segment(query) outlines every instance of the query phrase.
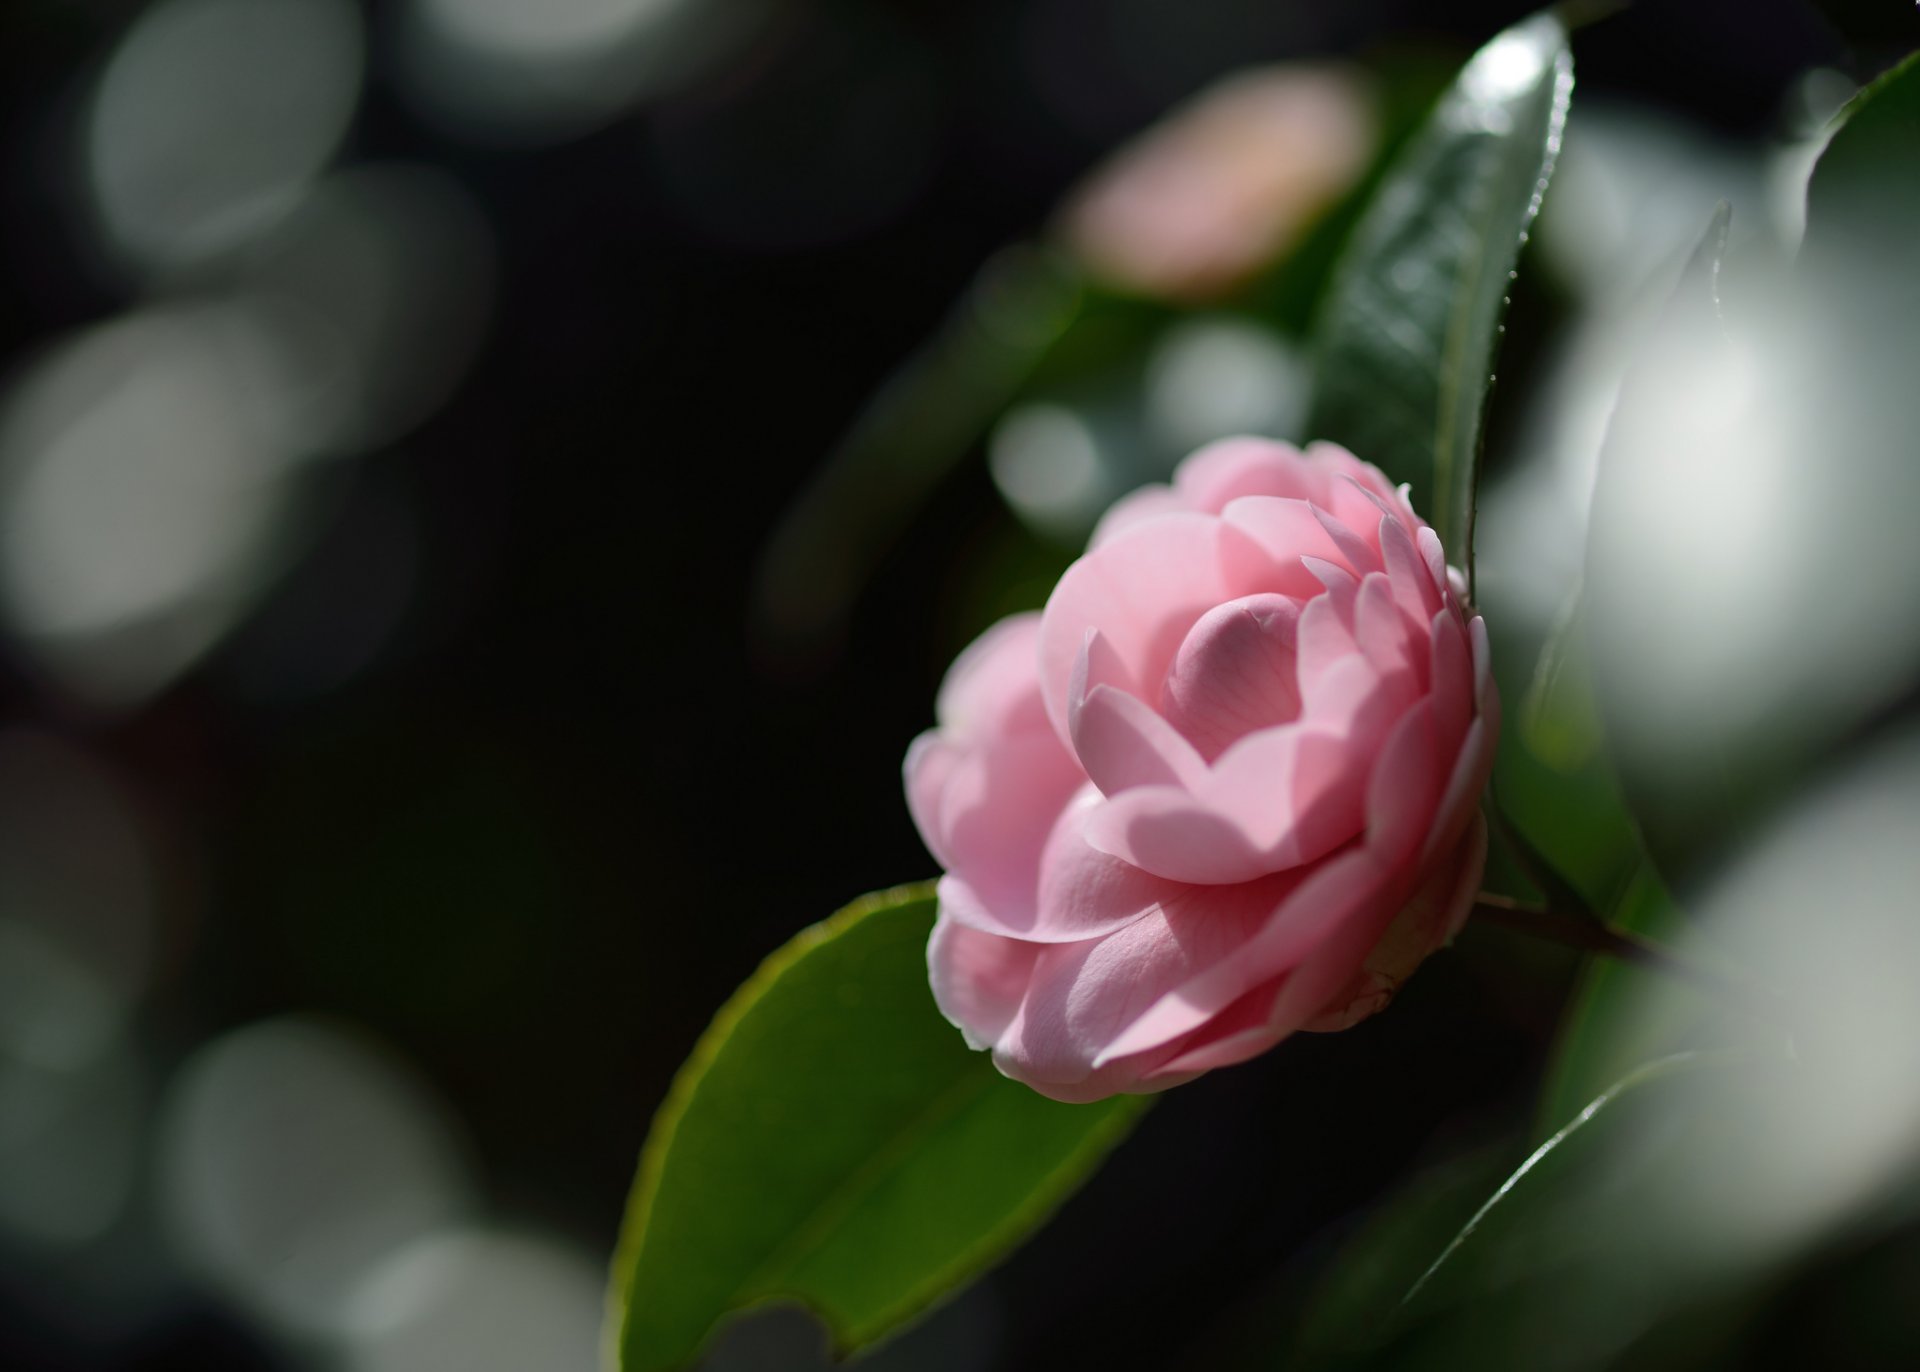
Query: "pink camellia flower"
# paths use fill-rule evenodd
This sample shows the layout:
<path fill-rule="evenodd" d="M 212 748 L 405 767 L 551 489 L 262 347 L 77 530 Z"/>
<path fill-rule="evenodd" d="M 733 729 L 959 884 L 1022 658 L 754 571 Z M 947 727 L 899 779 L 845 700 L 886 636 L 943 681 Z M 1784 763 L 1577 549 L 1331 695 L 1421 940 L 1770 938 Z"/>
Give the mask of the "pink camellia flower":
<path fill-rule="evenodd" d="M 937 700 L 938 727 L 916 739 L 905 760 L 907 795 L 920 832 L 945 871 L 928 959 L 939 1009 L 1006 1074 L 1066 1102 L 1163 1089 L 1263 1052 L 1293 1031 L 1342 1029 L 1383 1008 L 1416 965 L 1455 935 L 1476 895 L 1487 843 L 1477 804 L 1490 770 L 1499 720 L 1483 621 L 1470 616 L 1437 538 L 1378 470 L 1329 443 L 1300 450 L 1263 440 L 1234 438 L 1188 457 L 1168 487 L 1148 487 L 1117 503 L 1039 613 L 1015 616 L 992 627 L 953 664 Z"/>

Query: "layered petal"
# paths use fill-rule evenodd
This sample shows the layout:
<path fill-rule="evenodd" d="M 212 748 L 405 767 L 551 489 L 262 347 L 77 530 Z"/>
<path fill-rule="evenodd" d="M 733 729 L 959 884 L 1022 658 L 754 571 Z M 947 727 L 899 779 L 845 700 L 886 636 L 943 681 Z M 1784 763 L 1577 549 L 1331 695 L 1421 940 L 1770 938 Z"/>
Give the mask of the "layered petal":
<path fill-rule="evenodd" d="M 1341 448 L 1233 440 L 1196 452 L 1166 484 L 1116 504 L 1042 612 L 998 625 L 957 662 L 941 695 L 938 728 L 913 743 L 906 766 L 909 807 L 946 873 L 928 964 L 941 1009 L 1008 1074 L 1061 1101 L 1159 1089 L 1261 1053 L 1294 1031 L 1343 1029 L 1384 1007 L 1414 968 L 1456 934 L 1477 893 L 1487 838 L 1477 806 L 1491 769 L 1499 719 L 1484 623 L 1463 611 L 1464 592 L 1437 539 L 1383 475 Z"/>
<path fill-rule="evenodd" d="M 1241 594 L 1231 579 L 1233 566 L 1244 559 L 1234 549 L 1243 537 L 1216 517 L 1177 512 L 1143 522 L 1088 553 L 1069 568 L 1047 601 L 1039 636 L 1040 683 L 1046 709 L 1063 742 L 1070 742 L 1069 706 L 1076 670 L 1086 674 L 1086 685 L 1115 684 L 1138 695 L 1150 684 L 1157 687 L 1191 626 L 1210 609 Z M 1081 663 L 1095 639 L 1102 645 L 1103 658 L 1091 671 Z"/>

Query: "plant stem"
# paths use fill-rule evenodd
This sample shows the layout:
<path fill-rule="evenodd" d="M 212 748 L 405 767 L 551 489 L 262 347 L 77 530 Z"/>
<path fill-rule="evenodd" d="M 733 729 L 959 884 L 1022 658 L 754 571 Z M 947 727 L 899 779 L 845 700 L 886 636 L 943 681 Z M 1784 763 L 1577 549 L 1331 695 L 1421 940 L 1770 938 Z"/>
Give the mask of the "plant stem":
<path fill-rule="evenodd" d="M 1475 920 L 1547 940 L 1582 951 L 1598 953 L 1662 971 L 1743 1003 L 1764 1002 L 1775 1018 L 1787 1008 L 1780 995 L 1734 972 L 1703 963 L 1659 942 L 1591 917 L 1549 909 L 1485 891 L 1477 897 L 1472 916 Z"/>

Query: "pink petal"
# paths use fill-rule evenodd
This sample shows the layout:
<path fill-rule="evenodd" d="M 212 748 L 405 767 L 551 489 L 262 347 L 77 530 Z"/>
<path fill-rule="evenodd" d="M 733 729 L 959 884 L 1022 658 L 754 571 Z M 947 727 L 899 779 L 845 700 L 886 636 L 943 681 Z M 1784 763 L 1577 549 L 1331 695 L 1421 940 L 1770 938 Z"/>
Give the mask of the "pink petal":
<path fill-rule="evenodd" d="M 1317 722 L 1304 720 L 1243 738 L 1220 759 L 1198 796 L 1209 810 L 1230 820 L 1261 856 L 1264 872 L 1314 861 L 1359 833 L 1364 820 L 1364 773 L 1374 751 L 1371 738 Z"/>
<path fill-rule="evenodd" d="M 1069 720 L 1075 752 L 1088 777 L 1108 796 L 1139 786 L 1175 786 L 1188 789 L 1204 778 L 1207 766 L 1199 754 L 1167 721 L 1134 696 L 1102 684 L 1071 706 Z"/>
<path fill-rule="evenodd" d="M 942 910 L 928 945 L 928 969 L 933 996 L 941 1014 L 961 1031 L 969 1046 L 977 1050 L 993 1046 L 1015 1018 L 1040 950 L 1038 946 L 982 933 L 955 922 Z"/>
<path fill-rule="evenodd" d="M 1311 509 L 1327 535 L 1341 551 L 1343 562 L 1357 574 L 1363 575 L 1382 569 L 1378 549 L 1356 531 L 1356 526 L 1317 504 Z M 1344 481 L 1338 484 L 1348 491 L 1354 490 L 1351 484 Z M 1369 523 L 1363 522 L 1357 527 L 1366 528 Z"/>
<path fill-rule="evenodd" d="M 1270 1011 L 1269 1029 L 1281 1037 L 1324 1022 L 1331 1006 L 1337 1013 L 1341 1007 L 1337 1004 L 1355 983 L 1371 950 L 1376 946 L 1404 902 L 1407 883 L 1398 877 L 1389 879 L 1373 900 L 1337 927 L 1283 980 Z"/>
<path fill-rule="evenodd" d="M 1295 662 L 1295 638 L 1300 609 L 1297 601 L 1278 595 L 1260 595 L 1233 601 L 1211 610 L 1197 622 L 1182 643 L 1165 684 L 1161 704 L 1165 719 L 1211 761 L 1242 735 L 1294 719 L 1300 708 Z"/>
<path fill-rule="evenodd" d="M 1358 646 L 1381 673 L 1390 673 L 1416 663 L 1420 669 L 1426 669 L 1429 650 L 1423 641 L 1417 647 L 1409 626 L 1401 614 L 1388 578 L 1375 572 L 1363 578 L 1354 606 L 1353 638 Z"/>
<path fill-rule="evenodd" d="M 1356 659 L 1364 662 L 1353 628 L 1352 608 L 1357 598 L 1357 585 L 1354 597 L 1345 597 L 1331 590 L 1307 602 L 1299 618 L 1296 634 L 1298 684 L 1303 701 L 1308 700 L 1326 674 L 1338 665 Z"/>
<path fill-rule="evenodd" d="M 1083 943 L 1049 945 L 1037 960 L 1019 1021 L 999 1046 L 1018 1066 L 1021 1080 L 1074 1081 L 1116 1060 L 1165 1043 L 1166 1039 L 1118 1050 L 1114 1042 L 1147 1011 L 1198 974 L 1235 958 L 1284 897 L 1290 883 L 1282 879 L 1198 893 L 1187 891 L 1108 937 Z"/>
<path fill-rule="evenodd" d="M 1462 830 L 1484 794 L 1493 768 L 1498 724 L 1496 704 L 1494 718 L 1483 716 L 1472 723 L 1444 787 L 1428 836 L 1423 846 L 1422 861 L 1428 861 Z"/>
<path fill-rule="evenodd" d="M 1151 1094 L 1192 1081 L 1200 1072 L 1171 1072 L 1158 1064 L 1168 1055 L 1163 1052 L 1119 1060 L 1077 1079 L 1069 1081 L 1051 1081 L 1023 1075 L 1016 1060 L 996 1050 L 994 1063 L 1005 1075 L 1021 1081 L 1040 1094 L 1067 1104 L 1087 1104 L 1121 1094 Z"/>
<path fill-rule="evenodd" d="M 1108 935 L 1182 894 L 1182 888 L 1091 847 L 1085 836 L 1086 820 L 1102 802 L 1098 792 L 1089 786 L 1063 813 L 1042 855 L 1037 920 L 1024 937 L 1043 942 L 1071 942 Z"/>
<path fill-rule="evenodd" d="M 1040 858 L 1034 892 L 1022 900 L 987 900 L 961 873 L 949 873 L 940 886 L 942 912 L 955 922 L 980 932 L 1039 944 L 1075 942 L 1110 934 L 1148 912 L 1175 890 L 1174 886 L 1088 846 L 1084 834 L 1085 818 L 1101 800 L 1098 790 L 1087 784 L 1057 819 Z"/>
<path fill-rule="evenodd" d="M 1305 451 L 1308 458 L 1338 477 L 1344 477 L 1383 502 L 1392 503 L 1398 496 L 1393 485 L 1377 467 L 1361 460 L 1343 446 L 1329 441 L 1321 440 L 1310 443 Z"/>
<path fill-rule="evenodd" d="M 1468 828 L 1455 851 L 1452 886 L 1444 906 L 1442 947 L 1456 938 L 1467 921 L 1479 897 L 1489 843 L 1488 825 L 1484 814 L 1476 808 L 1472 813 Z"/>
<path fill-rule="evenodd" d="M 1435 867 L 1387 927 L 1343 989 L 1301 1028 L 1315 1033 L 1343 1030 L 1386 1007 L 1409 977 L 1428 956 L 1449 944 L 1464 922 L 1477 897 L 1486 851 L 1486 824 L 1476 812 L 1472 826 L 1456 842 L 1446 862 Z"/>
<path fill-rule="evenodd" d="M 1246 536 L 1261 558 L 1237 572 L 1250 581 L 1249 589 L 1280 593 L 1306 600 L 1321 589 L 1316 577 L 1300 562 L 1303 557 L 1317 558 L 1359 573 L 1363 568 L 1348 560 L 1347 551 L 1328 533 L 1311 504 L 1303 500 L 1268 497 L 1242 497 L 1227 506 L 1221 518 Z"/>
<path fill-rule="evenodd" d="M 1473 661 L 1476 699 L 1480 701 L 1484 710 L 1486 702 L 1494 697 L 1491 669 L 1491 658 L 1486 627 L 1482 618 L 1476 615 L 1468 625 Z"/>
<path fill-rule="evenodd" d="M 1376 858 L 1357 846 L 1302 872 L 1273 913 L 1249 932 L 1243 923 L 1236 923 L 1230 932 L 1246 934 L 1236 945 L 1144 1008 L 1104 1047 L 1102 1062 L 1160 1047 L 1203 1025 L 1259 985 L 1292 969 L 1378 901 L 1384 877 Z"/>
<path fill-rule="evenodd" d="M 1433 617 L 1429 650 L 1429 692 L 1434 705 L 1436 733 L 1444 752 L 1458 747 L 1475 707 L 1469 644 L 1458 616 L 1450 609 L 1443 609 Z"/>
<path fill-rule="evenodd" d="M 1160 1070 L 1170 1072 L 1201 1072 L 1238 1064 L 1269 1050 L 1281 1037 L 1270 1024 L 1271 1008 L 1280 986 L 1279 980 L 1255 988 L 1180 1042 L 1178 1055 L 1167 1060 Z"/>
<path fill-rule="evenodd" d="M 1426 838 L 1439 808 L 1445 777 L 1434 731 L 1431 701 L 1423 700 L 1398 720 L 1376 758 L 1367 787 L 1367 847 L 1390 864 L 1408 860 Z"/>
<path fill-rule="evenodd" d="M 948 670 L 936 698 L 936 716 L 942 727 L 967 737 L 1019 732 L 1035 728 L 1045 721 L 1037 688 L 1041 615 L 1031 612 L 1009 616 L 990 627 L 958 656 Z"/>
<path fill-rule="evenodd" d="M 1381 567 L 1378 526 L 1381 516 L 1393 516 L 1391 497 L 1384 498 L 1348 475 L 1340 475 L 1330 483 L 1328 511 L 1330 516 L 1352 531 L 1369 550 L 1369 571 Z"/>
<path fill-rule="evenodd" d="M 1169 514 L 1126 529 L 1072 564 L 1054 589 L 1044 612 L 1040 637 L 1040 676 L 1046 709 L 1062 741 L 1070 741 L 1068 711 L 1072 678 L 1092 630 L 1104 639 L 1131 681 L 1155 695 L 1181 641 L 1194 622 L 1209 609 L 1242 593 L 1228 582 L 1226 542 L 1239 537 L 1213 516 Z"/>
<path fill-rule="evenodd" d="M 1193 507 L 1190 501 L 1168 485 L 1156 483 L 1142 487 L 1119 499 L 1102 516 L 1096 525 L 1089 541 L 1089 548 L 1097 548 L 1123 531 L 1148 520 L 1170 513 L 1192 511 Z"/>
<path fill-rule="evenodd" d="M 1380 520 L 1379 529 L 1383 560 L 1397 600 L 1408 619 L 1423 632 L 1442 604 L 1441 594 L 1434 586 L 1407 530 L 1394 518 L 1387 516 Z"/>
<path fill-rule="evenodd" d="M 1413 704 L 1409 672 L 1383 678 L 1357 651 L 1337 662 L 1317 681 L 1308 713 L 1292 723 L 1247 735 L 1228 748 L 1195 786 L 1145 786 L 1113 795 L 1088 817 L 1087 841 L 1103 852 L 1169 880 L 1215 885 L 1247 881 L 1318 859 L 1364 830 L 1368 778 L 1390 729 Z"/>
<path fill-rule="evenodd" d="M 929 730 L 916 737 L 909 748 L 903 766 L 904 781 L 910 813 L 924 843 L 935 860 L 943 869 L 951 866 L 944 839 L 944 826 L 941 820 L 942 797 L 964 752 L 937 730 Z"/>
<path fill-rule="evenodd" d="M 1349 604 L 1357 593 L 1359 581 L 1357 577 L 1343 566 L 1312 557 L 1302 557 L 1302 563 L 1328 593 L 1332 594 L 1341 604 Z"/>
<path fill-rule="evenodd" d="M 1416 542 L 1436 591 L 1444 595 L 1451 590 L 1443 547 L 1437 534 L 1432 528 L 1423 525 L 1416 531 Z"/>
<path fill-rule="evenodd" d="M 1255 437 L 1226 438 L 1202 447 L 1182 462 L 1174 475 L 1175 488 L 1193 509 L 1218 514 L 1234 500 L 1248 496 L 1316 498 L 1325 479 L 1292 445 Z"/>
<path fill-rule="evenodd" d="M 1001 925 L 1013 930 L 1033 922 L 1037 896 L 1041 854 L 1062 811 L 1085 780 L 1077 764 L 1048 731 L 980 744 L 954 759 L 937 802 L 937 834 L 944 867 L 963 878 Z"/>
<path fill-rule="evenodd" d="M 1154 875 L 1177 882 L 1223 885 L 1258 879 L 1274 870 L 1274 865 L 1231 820 L 1213 810 L 1187 790 L 1171 787 L 1140 787 L 1108 798 L 1089 815 L 1085 829 L 1086 841 L 1096 849 Z"/>

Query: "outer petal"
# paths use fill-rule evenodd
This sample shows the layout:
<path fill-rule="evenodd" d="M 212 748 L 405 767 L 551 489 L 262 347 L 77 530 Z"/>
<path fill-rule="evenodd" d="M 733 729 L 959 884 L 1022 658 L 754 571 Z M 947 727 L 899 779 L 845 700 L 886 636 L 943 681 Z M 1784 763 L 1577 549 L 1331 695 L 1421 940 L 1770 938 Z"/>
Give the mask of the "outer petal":
<path fill-rule="evenodd" d="M 955 659 L 945 676 L 936 699 L 936 717 L 942 727 L 964 737 L 987 737 L 1027 731 L 1039 727 L 1044 720 L 1036 687 L 1041 617 L 1036 611 L 1008 616 L 987 629 Z"/>
<path fill-rule="evenodd" d="M 1163 483 L 1154 483 L 1141 487 L 1117 500 L 1099 519 L 1089 539 L 1089 549 L 1098 548 L 1122 532 L 1148 520 L 1168 514 L 1194 512 L 1191 504 L 1170 486 Z"/>
<path fill-rule="evenodd" d="M 1341 445 L 1318 440 L 1307 447 L 1306 456 L 1336 477 L 1343 478 L 1399 523 L 1411 537 L 1422 524 L 1402 490 L 1395 487 L 1378 468 L 1359 459 Z M 1371 518 L 1362 516 L 1358 522 L 1348 519 L 1356 528 L 1365 529 L 1371 525 Z M 1340 502 L 1336 512 L 1346 518 L 1346 510 L 1354 508 L 1346 504 L 1343 497 L 1335 497 Z"/>
<path fill-rule="evenodd" d="M 1049 731 L 989 742 L 970 750 L 954 763 L 938 801 L 938 838 L 949 870 L 964 879 L 984 905 L 1009 929 L 1031 924 L 1035 908 L 1041 853 L 1064 807 L 1085 781 L 1077 765 Z"/>
<path fill-rule="evenodd" d="M 1219 514 L 1233 501 L 1248 496 L 1273 496 L 1306 499 L 1316 498 L 1324 482 L 1317 468 L 1293 445 L 1257 437 L 1228 437 L 1202 447 L 1180 463 L 1174 478 L 1175 488 L 1193 509 Z"/>
<path fill-rule="evenodd" d="M 1487 848 L 1487 831 L 1484 818 L 1476 812 L 1444 863 L 1440 864 L 1377 940 L 1343 990 L 1300 1028 L 1312 1032 L 1331 1032 L 1346 1029 L 1386 1007 L 1404 983 L 1426 958 L 1451 942 L 1468 915 L 1477 896 Z"/>
<path fill-rule="evenodd" d="M 943 1016 L 960 1029 L 969 1046 L 977 1050 L 994 1046 L 1015 1018 L 1040 947 L 973 930 L 952 920 L 943 908 L 928 944 L 929 979 L 936 1004 Z"/>
<path fill-rule="evenodd" d="M 1106 1046 L 1103 1062 L 1165 1046 L 1203 1026 L 1257 988 L 1291 971 L 1350 928 L 1371 926 L 1372 934 L 1354 954 L 1355 967 L 1394 911 L 1390 903 L 1381 911 L 1390 877 L 1363 847 L 1356 845 L 1296 876 L 1271 916 L 1257 925 L 1226 955 L 1220 955 L 1140 1010 Z M 1345 979 L 1327 988 L 1330 994 Z"/>
<path fill-rule="evenodd" d="M 1320 582 L 1301 560 L 1309 557 L 1329 562 L 1357 575 L 1370 569 L 1371 558 L 1357 566 L 1349 555 L 1367 553 L 1349 539 L 1333 535 L 1308 501 L 1267 497 L 1246 497 L 1229 504 L 1221 518 L 1243 533 L 1260 555 L 1243 574 L 1255 590 L 1280 593 L 1305 599 L 1321 591 Z"/>
<path fill-rule="evenodd" d="M 1105 936 L 1136 920 L 1176 893 L 1178 888 L 1088 846 L 1084 836 L 1085 818 L 1102 799 L 1095 788 L 1088 784 L 1058 818 L 1039 861 L 1037 901 L 1019 910 L 988 906 L 966 882 L 950 874 L 941 884 L 941 910 L 955 921 L 986 933 L 1037 943 L 1070 943 Z"/>
<path fill-rule="evenodd" d="M 1438 811 L 1447 777 L 1435 734 L 1431 700 L 1422 700 L 1396 723 L 1373 765 L 1366 787 L 1366 846 L 1387 863 L 1411 864 Z"/>
<path fill-rule="evenodd" d="M 903 773 L 909 809 L 922 840 L 943 870 L 953 866 L 946 847 L 941 816 L 945 791 L 965 753 L 936 729 L 919 734 L 910 746 L 903 764 Z"/>
<path fill-rule="evenodd" d="M 1026 1081 L 1075 1082 L 1135 1051 L 1115 1051 L 1114 1042 L 1146 1011 L 1196 974 L 1235 956 L 1284 898 L 1288 883 L 1281 880 L 1204 893 L 1186 890 L 1110 936 L 1081 943 L 1050 945 L 1036 961 L 1021 1012 L 1000 1042 L 999 1051 L 1009 1073 Z M 1139 1044 L 1141 1050 L 1161 1047 L 1163 1042 Z"/>

